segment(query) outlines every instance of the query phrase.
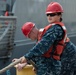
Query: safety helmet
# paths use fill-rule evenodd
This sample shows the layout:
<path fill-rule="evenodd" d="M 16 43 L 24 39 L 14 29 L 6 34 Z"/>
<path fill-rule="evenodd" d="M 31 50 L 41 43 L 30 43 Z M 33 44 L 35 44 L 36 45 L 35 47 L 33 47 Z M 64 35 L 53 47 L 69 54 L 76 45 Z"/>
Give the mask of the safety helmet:
<path fill-rule="evenodd" d="M 35 25 L 34 23 L 30 22 L 26 22 L 22 27 L 21 29 L 23 33 L 27 38 L 29 34 Z"/>
<path fill-rule="evenodd" d="M 50 13 L 54 13 L 61 12 L 62 14 L 63 10 L 63 9 L 61 5 L 57 2 L 52 2 L 47 6 L 46 10 L 46 14 Z"/>

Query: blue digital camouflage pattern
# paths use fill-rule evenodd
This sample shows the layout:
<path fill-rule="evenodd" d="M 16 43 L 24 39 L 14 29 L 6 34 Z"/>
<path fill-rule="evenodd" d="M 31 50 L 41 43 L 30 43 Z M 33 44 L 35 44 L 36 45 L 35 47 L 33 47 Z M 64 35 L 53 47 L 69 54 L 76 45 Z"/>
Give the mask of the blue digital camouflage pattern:
<path fill-rule="evenodd" d="M 61 75 L 76 75 L 75 73 L 76 69 L 76 47 L 72 42 L 68 42 L 70 43 L 67 43 L 65 48 L 61 57 L 62 67 Z"/>
<path fill-rule="evenodd" d="M 51 57 L 50 58 L 46 58 L 41 55 L 43 54 L 51 47 L 49 46 L 53 46 L 51 45 L 56 41 L 54 40 L 58 40 L 62 39 L 63 34 L 63 30 L 59 25 L 55 25 L 53 26 L 49 29 L 48 29 L 42 38 L 40 42 L 37 42 L 39 43 L 35 45 L 28 53 L 24 55 L 25 57 L 26 58 L 31 59 L 36 63 L 37 67 L 37 75 L 63 75 L 64 73 L 65 71 L 66 73 L 66 69 L 69 70 L 69 66 L 70 68 L 74 68 L 74 64 L 73 66 L 74 62 L 72 62 L 76 60 L 75 59 L 76 56 L 74 54 L 76 53 L 75 49 L 76 50 L 72 44 L 73 43 L 68 43 L 67 46 L 64 51 L 61 57 L 62 57 L 62 60 L 59 61 L 60 60 L 56 60 Z M 69 64 L 68 68 L 67 65 L 67 64 Z M 66 74 L 69 75 L 73 75 L 71 74 Z M 61 69 L 62 66 L 62 71 Z M 62 72 L 61 74 L 59 73 Z M 72 67 L 70 67 L 71 65 Z M 62 64 L 61 62 L 62 61 Z M 72 72 L 72 69 L 71 70 Z"/>

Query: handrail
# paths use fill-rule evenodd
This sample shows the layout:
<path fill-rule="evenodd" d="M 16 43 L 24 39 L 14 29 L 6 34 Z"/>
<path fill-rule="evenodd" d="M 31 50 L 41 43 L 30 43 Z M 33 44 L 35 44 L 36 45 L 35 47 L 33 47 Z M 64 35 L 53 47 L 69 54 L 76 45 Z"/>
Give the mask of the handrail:
<path fill-rule="evenodd" d="M 10 24 L 9 23 L 6 29 L 3 33 L 0 38 L 0 42 L 2 40 L 7 33 L 10 28 Z"/>

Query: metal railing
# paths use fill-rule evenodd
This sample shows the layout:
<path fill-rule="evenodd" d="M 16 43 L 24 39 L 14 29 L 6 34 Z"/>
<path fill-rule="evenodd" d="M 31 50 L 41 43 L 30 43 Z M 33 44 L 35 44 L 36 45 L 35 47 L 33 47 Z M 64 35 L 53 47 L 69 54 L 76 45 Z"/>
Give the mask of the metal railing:
<path fill-rule="evenodd" d="M 6 16 L 8 17 L 4 16 L 1 16 L 0 19 L 0 58 L 7 58 L 11 57 L 12 51 L 14 47 L 14 38 L 16 27 L 16 17 L 14 16 Z"/>

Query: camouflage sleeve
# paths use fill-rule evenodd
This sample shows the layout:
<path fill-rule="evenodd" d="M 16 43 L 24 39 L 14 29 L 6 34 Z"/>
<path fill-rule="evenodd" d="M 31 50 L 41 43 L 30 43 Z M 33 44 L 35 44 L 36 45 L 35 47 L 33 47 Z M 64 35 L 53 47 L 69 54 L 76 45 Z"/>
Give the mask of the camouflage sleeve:
<path fill-rule="evenodd" d="M 43 54 L 50 48 L 51 45 L 52 47 L 52 43 L 53 44 L 55 40 L 62 38 L 63 32 L 62 28 L 58 25 L 54 25 L 54 27 L 53 25 L 50 29 L 49 28 L 43 36 L 40 42 L 37 42 L 39 43 L 35 45 L 28 53 L 24 55 L 26 58 L 31 59 L 33 57 L 41 56 Z"/>

